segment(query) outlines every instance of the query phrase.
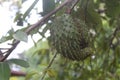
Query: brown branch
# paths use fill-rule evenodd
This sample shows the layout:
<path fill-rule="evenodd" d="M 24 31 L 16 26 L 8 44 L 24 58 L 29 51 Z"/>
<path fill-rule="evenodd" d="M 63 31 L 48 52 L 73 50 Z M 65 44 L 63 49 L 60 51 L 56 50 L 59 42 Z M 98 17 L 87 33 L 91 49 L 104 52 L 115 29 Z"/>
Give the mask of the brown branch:
<path fill-rule="evenodd" d="M 4 55 L 0 61 L 1 62 L 3 62 L 5 59 L 6 61 L 6 59 L 17 46 L 20 42 L 21 41 L 15 40 L 16 41 L 12 46 L 10 49 L 9 48 L 7 52 L 8 52 L 5 56 Z"/>
<path fill-rule="evenodd" d="M 65 0 L 61 5 L 49 13 L 36 23 L 34 24 L 25 31 L 28 35 L 32 30 L 33 30 L 38 27 L 43 25 L 45 21 L 49 19 L 49 17 L 50 17 L 62 8 L 68 3 L 72 1 L 73 0 Z M 13 41 L 15 42 L 12 46 L 8 51 L 8 52 L 0 61 L 1 62 L 3 62 L 5 59 L 6 61 L 6 59 L 12 52 L 17 46 L 20 42 L 21 41 L 15 40 Z"/>
<path fill-rule="evenodd" d="M 29 34 L 31 30 L 35 29 L 37 27 L 42 26 L 47 19 L 58 11 L 62 8 L 68 3 L 72 1 L 73 0 L 66 0 L 62 3 L 64 4 L 62 4 L 58 7 L 45 16 L 39 21 L 30 27 L 25 31 L 28 35 Z"/>
<path fill-rule="evenodd" d="M 15 71 L 11 71 L 11 76 L 15 76 L 19 77 L 17 76 L 24 77 L 26 76 L 26 73 L 25 72 Z"/>
<path fill-rule="evenodd" d="M 3 57 L 3 54 L 0 48 L 0 61 Z"/>

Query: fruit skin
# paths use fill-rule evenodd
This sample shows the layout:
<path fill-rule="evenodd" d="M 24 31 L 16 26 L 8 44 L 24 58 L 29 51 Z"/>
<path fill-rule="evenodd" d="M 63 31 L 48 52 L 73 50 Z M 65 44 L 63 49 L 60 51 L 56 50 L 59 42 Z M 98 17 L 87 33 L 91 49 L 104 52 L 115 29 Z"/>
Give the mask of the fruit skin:
<path fill-rule="evenodd" d="M 71 60 L 76 60 L 78 61 L 83 60 L 89 56 L 91 55 L 92 51 L 93 50 L 89 47 L 90 39 L 88 28 L 83 21 L 82 21 L 78 19 L 73 19 L 70 15 L 66 14 L 65 14 L 63 15 L 62 15 L 58 17 L 57 17 L 51 22 L 49 28 L 50 26 L 50 33 L 51 35 L 48 40 L 49 40 L 50 46 L 51 46 L 53 50 L 54 48 L 57 52 L 58 53 L 65 57 L 66 58 L 70 59 Z"/>

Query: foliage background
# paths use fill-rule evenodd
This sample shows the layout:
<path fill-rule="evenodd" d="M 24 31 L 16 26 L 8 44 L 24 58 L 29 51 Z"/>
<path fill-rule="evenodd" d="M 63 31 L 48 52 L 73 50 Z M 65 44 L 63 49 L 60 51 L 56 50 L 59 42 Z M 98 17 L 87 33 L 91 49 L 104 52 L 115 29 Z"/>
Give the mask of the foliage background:
<path fill-rule="evenodd" d="M 44 80 L 96 80 L 119 80 L 120 78 L 120 58 L 119 60 L 120 54 L 120 31 L 119 33 L 120 27 L 120 1 L 118 0 L 80 0 L 75 7 L 79 7 L 74 11 L 74 9 L 71 14 L 72 14 L 72 16 L 86 21 L 86 23 L 90 28 L 91 33 L 92 33 L 91 37 L 93 40 L 91 43 L 94 50 L 92 57 L 87 59 L 83 61 L 71 61 L 67 59 L 64 58 L 58 54 L 52 64 L 50 68 L 46 68 L 48 67 L 50 62 L 53 58 L 54 54 L 50 51 L 50 47 L 48 44 L 47 38 L 49 34 L 49 29 L 47 26 L 47 22 L 44 22 L 45 25 L 41 27 L 42 26 L 36 28 L 30 32 L 29 36 L 34 37 L 32 36 L 39 33 L 40 39 L 36 42 L 33 37 L 32 39 L 34 43 L 34 46 L 27 51 L 24 51 L 20 58 L 25 60 L 29 63 L 29 67 L 27 68 L 20 68 L 22 72 L 23 71 L 27 72 L 27 73 L 26 77 L 11 77 L 11 79 L 9 80 L 40 80 L 44 76 L 45 72 L 47 73 L 45 76 Z M 31 10 L 36 10 L 36 14 L 36 15 L 40 15 L 43 18 L 58 6 L 59 6 L 65 1 L 63 0 L 52 0 L 43 0 L 43 12 L 41 12 L 37 11 L 39 8 L 38 6 L 36 9 L 35 5 L 39 2 L 39 0 L 35 0 L 27 10 L 25 13 L 21 13 L 20 9 L 21 9 L 22 4 L 26 1 L 22 0 L 19 0 L 15 2 L 13 1 L 13 5 L 17 5 L 18 7 L 18 11 L 14 20 L 15 24 L 21 26 L 21 29 L 17 29 L 15 32 L 14 29 L 10 29 L 7 34 L 10 34 L 5 36 L 4 36 L 0 39 L 0 43 L 3 43 L 10 40 L 10 41 L 14 43 L 13 39 L 17 39 L 18 40 L 27 42 L 28 38 L 27 39 L 27 35 L 24 31 L 29 28 L 32 24 L 33 23 L 29 23 L 29 19 L 31 15 Z M 62 15 L 65 11 L 65 7 L 61 9 L 56 13 L 56 17 Z M 28 65 L 20 64 L 25 62 L 19 62 L 18 60 L 18 65 L 19 65 L 24 67 Z M 1 65 L 4 65 L 5 62 L 1 62 Z M 6 68 L 5 71 L 9 73 L 9 70 L 6 71 Z M 16 63 L 14 60 L 11 62 Z M 4 73 L 0 73 L 1 76 Z M 8 64 L 9 62 L 11 60 L 8 60 Z M 4 0 L 0 2 L 4 2 Z M 8 79 L 3 79 L 6 80 Z"/>

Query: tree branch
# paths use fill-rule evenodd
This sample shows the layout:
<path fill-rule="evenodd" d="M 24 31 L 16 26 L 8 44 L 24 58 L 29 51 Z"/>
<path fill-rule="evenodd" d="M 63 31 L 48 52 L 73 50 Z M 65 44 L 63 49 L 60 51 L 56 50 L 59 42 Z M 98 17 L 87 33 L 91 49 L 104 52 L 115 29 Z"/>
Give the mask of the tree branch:
<path fill-rule="evenodd" d="M 7 53 L 8 51 L 8 53 L 0 59 L 0 62 L 3 62 L 5 59 L 6 61 L 6 59 L 17 46 L 20 42 L 21 41 L 15 40 L 15 42 L 10 49 L 8 49 Z"/>
<path fill-rule="evenodd" d="M 62 4 L 58 7 L 45 16 L 39 21 L 30 27 L 25 31 L 28 35 L 29 34 L 31 30 L 35 29 L 35 28 L 43 25 L 46 20 L 58 11 L 66 5 L 66 4 L 71 2 L 73 0 L 66 0 L 62 3 L 64 4 Z"/>
<path fill-rule="evenodd" d="M 26 75 L 26 73 L 25 72 L 15 71 L 11 71 L 11 76 L 16 76 L 19 77 L 17 76 L 23 77 L 21 76 L 25 77 Z"/>

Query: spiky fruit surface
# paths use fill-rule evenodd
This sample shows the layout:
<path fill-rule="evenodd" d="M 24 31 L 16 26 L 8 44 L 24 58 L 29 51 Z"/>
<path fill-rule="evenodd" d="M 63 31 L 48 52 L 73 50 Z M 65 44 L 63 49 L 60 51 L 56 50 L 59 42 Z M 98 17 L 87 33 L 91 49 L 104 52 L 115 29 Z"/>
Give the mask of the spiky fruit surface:
<path fill-rule="evenodd" d="M 56 17 L 51 24 L 50 28 L 50 32 L 51 36 L 49 38 L 49 42 L 52 48 L 55 49 L 56 49 L 56 51 L 65 57 L 70 59 L 73 60 L 83 60 L 90 55 L 92 50 L 89 47 L 90 40 L 89 39 L 88 29 L 84 22 L 80 20 L 76 19 L 72 19 L 72 17 L 70 15 L 66 14 L 63 15 L 59 17 Z"/>

